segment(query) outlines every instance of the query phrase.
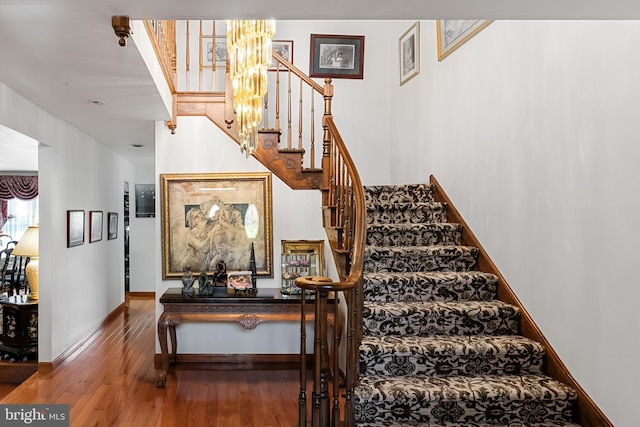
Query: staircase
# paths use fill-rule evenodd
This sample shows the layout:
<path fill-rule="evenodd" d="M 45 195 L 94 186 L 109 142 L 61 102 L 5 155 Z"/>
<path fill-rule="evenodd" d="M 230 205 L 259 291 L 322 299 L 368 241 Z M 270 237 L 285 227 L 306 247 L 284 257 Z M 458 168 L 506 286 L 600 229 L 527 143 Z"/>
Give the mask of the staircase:
<path fill-rule="evenodd" d="M 367 227 L 363 275 L 363 330 L 359 353 L 359 382 L 355 387 L 353 399 L 356 425 L 361 427 L 404 426 L 574 426 L 576 393 L 572 388 L 545 375 L 543 369 L 545 349 L 542 345 L 519 334 L 520 312 L 518 308 L 497 300 L 497 276 L 477 270 L 478 248 L 461 245 L 462 225 L 447 222 L 447 203 L 435 202 L 433 184 L 365 187 L 365 198 Z"/>
<path fill-rule="evenodd" d="M 280 70 L 270 74 L 269 89 L 264 105 L 260 147 L 251 155 L 293 190 L 321 190 L 323 222 L 339 278 L 308 277 L 295 279 L 298 286 L 315 295 L 314 368 L 311 402 L 307 402 L 304 321 L 301 326 L 301 368 L 299 406 L 299 426 L 308 425 L 307 403 L 311 403 L 311 423 L 314 427 L 445 426 L 571 427 L 606 427 L 613 426 L 566 369 L 468 227 L 433 176 L 429 184 L 419 185 L 363 187 L 356 167 L 332 116 L 334 88 L 329 78 L 321 85 L 275 52 L 271 53 Z M 203 67 L 199 48 L 179 61 L 175 21 L 144 21 L 173 95 L 172 119 L 166 125 L 175 134 L 179 116 L 206 116 L 232 139 L 239 143 L 233 108 L 228 67 Z M 345 305 L 344 359 L 340 359 L 341 352 L 333 352 L 332 366 L 344 366 L 345 376 L 335 375 L 330 386 L 326 317 L 326 300 L 330 292 L 340 292 Z M 198 33 L 185 28 L 188 49 L 202 45 L 203 29 L 201 20 Z M 189 58 L 199 58 L 197 79 L 186 78 L 186 84 L 177 78 L 189 75 Z M 224 88 L 214 86 L 218 75 L 225 81 Z M 176 64 L 186 64 L 186 70 L 178 71 Z M 209 78 L 211 87 L 202 87 Z"/>

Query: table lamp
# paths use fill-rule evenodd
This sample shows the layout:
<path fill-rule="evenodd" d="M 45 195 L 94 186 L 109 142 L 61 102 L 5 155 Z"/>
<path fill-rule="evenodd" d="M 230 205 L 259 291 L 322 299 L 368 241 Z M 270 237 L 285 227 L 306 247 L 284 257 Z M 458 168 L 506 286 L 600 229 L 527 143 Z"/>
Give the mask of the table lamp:
<path fill-rule="evenodd" d="M 39 244 L 39 225 L 29 226 L 13 250 L 12 255 L 19 256 L 25 256 L 31 258 L 25 269 L 25 273 L 29 286 L 30 292 L 29 299 L 38 302 L 38 274 L 39 268 L 38 264 Z"/>

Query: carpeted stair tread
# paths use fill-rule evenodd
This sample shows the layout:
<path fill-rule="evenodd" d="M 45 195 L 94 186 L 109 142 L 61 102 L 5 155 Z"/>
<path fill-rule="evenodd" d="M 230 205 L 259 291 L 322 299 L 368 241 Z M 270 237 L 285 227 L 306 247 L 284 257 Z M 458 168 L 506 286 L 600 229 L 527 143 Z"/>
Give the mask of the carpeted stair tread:
<path fill-rule="evenodd" d="M 394 246 L 390 247 L 366 246 L 364 256 L 364 272 L 407 272 L 430 271 L 471 271 L 476 269 L 477 264 L 478 248 L 469 246 L 450 245 L 446 246 Z"/>
<path fill-rule="evenodd" d="M 377 302 L 365 301 L 363 305 L 363 335 L 373 335 L 377 336 L 386 335 L 400 336 L 405 335 L 469 335 L 475 334 L 498 335 L 515 335 L 519 333 L 520 312 L 518 308 L 497 300 L 492 301 L 414 302 Z"/>
<path fill-rule="evenodd" d="M 439 202 L 433 202 L 431 203 L 404 203 L 382 204 L 374 206 L 367 206 L 367 224 L 379 224 L 383 223 L 396 224 L 407 223 L 416 224 L 428 222 L 434 222 L 443 223 L 447 222 L 447 204 Z"/>
<path fill-rule="evenodd" d="M 433 201 L 434 197 L 434 188 L 433 184 L 423 183 L 422 184 L 390 185 L 364 186 L 365 202 L 367 206 L 375 204 L 388 203 L 405 203 Z"/>
<path fill-rule="evenodd" d="M 543 375 L 517 375 L 494 376 L 486 375 L 469 377 L 463 376 L 437 377 L 390 377 L 362 376 L 360 383 L 354 390 L 355 413 L 356 421 L 361 422 L 387 420 L 425 422 L 468 422 L 502 424 L 507 424 L 512 421 L 539 422 L 554 421 L 570 421 L 573 415 L 573 404 L 577 397 L 575 390 L 562 383 Z"/>
<path fill-rule="evenodd" d="M 360 375 L 391 376 L 488 375 L 506 375 L 541 374 L 545 351 L 541 344 L 521 336 L 497 336 L 475 335 L 473 336 L 405 336 L 401 337 L 385 336 L 363 336 L 359 354 Z"/>
<path fill-rule="evenodd" d="M 389 301 L 451 301 L 464 300 L 475 301 L 495 299 L 496 295 L 498 279 L 494 274 L 475 271 L 470 272 L 369 272 L 363 274 L 364 283 L 363 288 L 363 295 L 365 300 L 382 302 Z"/>
<path fill-rule="evenodd" d="M 447 223 L 447 204 L 440 202 L 430 202 L 428 203 L 387 203 L 376 205 L 367 205 L 366 212 L 366 220 L 367 224 L 391 223 Z"/>
<path fill-rule="evenodd" d="M 379 246 L 422 246 L 445 245 L 460 245 L 462 225 L 451 223 L 417 223 L 417 224 L 405 223 L 401 224 L 371 224 L 367 226 L 366 241 L 366 245 Z"/>
<path fill-rule="evenodd" d="M 385 422 L 376 422 L 372 423 L 366 422 L 356 424 L 357 427 L 580 427 L 580 425 L 569 421 L 552 421 L 536 423 L 524 422 L 514 422 L 506 424 L 492 424 L 471 422 L 455 423 L 448 422 L 442 423 L 439 422 L 431 423 L 400 422 L 389 421 Z"/>

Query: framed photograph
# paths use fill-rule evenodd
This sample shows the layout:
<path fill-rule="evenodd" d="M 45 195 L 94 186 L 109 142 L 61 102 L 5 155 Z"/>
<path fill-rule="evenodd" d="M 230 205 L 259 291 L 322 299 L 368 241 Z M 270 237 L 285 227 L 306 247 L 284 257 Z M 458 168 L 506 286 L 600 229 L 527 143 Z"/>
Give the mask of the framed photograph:
<path fill-rule="evenodd" d="M 364 51 L 364 36 L 334 35 L 325 35 L 311 34 L 310 59 L 310 77 L 317 77 L 346 78 L 357 79 L 363 79 Z"/>
<path fill-rule="evenodd" d="M 226 37 L 222 36 L 210 37 L 212 36 L 202 36 L 202 63 L 204 67 L 212 67 L 215 60 L 215 67 L 226 66 L 227 48 Z"/>
<path fill-rule="evenodd" d="M 135 184 L 135 201 L 136 207 L 135 209 L 137 218 L 155 218 L 155 184 Z"/>
<path fill-rule="evenodd" d="M 438 60 L 441 61 L 491 23 L 491 20 L 436 20 L 437 32 Z"/>
<path fill-rule="evenodd" d="M 285 59 L 291 63 L 293 63 L 293 40 L 272 40 L 272 51 L 276 52 L 282 56 Z M 283 67 L 278 68 L 276 61 L 273 58 L 268 70 L 271 71 L 285 71 L 285 68 Z"/>
<path fill-rule="evenodd" d="M 252 287 L 252 279 L 250 271 L 235 271 L 228 273 L 227 283 L 227 287 L 232 290 L 237 291 L 243 291 Z"/>
<path fill-rule="evenodd" d="M 400 61 L 399 65 L 400 75 L 400 85 L 402 85 L 418 74 L 420 70 L 420 30 L 419 21 L 416 21 L 399 39 L 399 57 Z"/>
<path fill-rule="evenodd" d="M 215 271 L 219 261 L 225 261 L 228 271 L 250 271 L 251 246 L 253 242 L 257 276 L 273 277 L 272 244 L 272 194 L 270 173 L 221 173 L 217 174 L 161 174 L 161 182 L 162 270 L 163 279 L 180 279 L 186 267 L 196 274 Z"/>
<path fill-rule="evenodd" d="M 85 218 L 85 214 L 84 210 L 67 210 L 67 247 L 72 247 L 82 245 L 84 242 Z"/>
<path fill-rule="evenodd" d="M 103 211 L 90 211 L 89 215 L 90 229 L 90 238 L 89 243 L 93 243 L 102 240 L 103 224 Z"/>
<path fill-rule="evenodd" d="M 113 212 L 109 212 L 108 215 L 108 240 L 113 240 L 117 238 L 118 224 L 118 213 Z"/>

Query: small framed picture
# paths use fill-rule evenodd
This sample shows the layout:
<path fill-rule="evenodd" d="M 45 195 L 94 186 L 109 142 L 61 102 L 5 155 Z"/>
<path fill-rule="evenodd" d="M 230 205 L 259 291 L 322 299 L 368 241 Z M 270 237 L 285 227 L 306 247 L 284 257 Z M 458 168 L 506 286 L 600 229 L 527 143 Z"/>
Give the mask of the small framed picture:
<path fill-rule="evenodd" d="M 90 238 L 89 243 L 93 243 L 102 240 L 103 224 L 103 211 L 90 211 L 89 220 L 90 218 Z"/>
<path fill-rule="evenodd" d="M 250 288 L 252 288 L 252 276 L 250 271 L 234 271 L 228 273 L 227 282 L 228 288 L 234 291 L 245 291 Z"/>
<path fill-rule="evenodd" d="M 400 61 L 399 65 L 400 75 L 400 84 L 401 86 L 417 75 L 420 70 L 420 45 L 419 41 L 420 37 L 420 31 L 419 22 L 415 22 L 399 39 L 399 55 Z"/>
<path fill-rule="evenodd" d="M 72 247 L 82 245 L 84 242 L 85 218 L 85 214 L 84 210 L 67 210 L 67 247 Z"/>
<path fill-rule="evenodd" d="M 212 67 L 215 61 L 215 67 L 226 67 L 227 49 L 226 37 L 222 36 L 210 37 L 212 36 L 202 36 L 202 63 L 204 67 Z"/>
<path fill-rule="evenodd" d="M 364 51 L 364 36 L 336 35 L 327 35 L 311 34 L 310 59 L 310 77 L 317 77 L 363 79 Z"/>
<path fill-rule="evenodd" d="M 283 58 L 293 64 L 293 40 L 272 40 L 272 51 L 280 54 Z M 283 67 L 278 67 L 277 60 L 276 62 L 273 58 L 268 70 L 271 71 L 284 71 L 287 70 Z"/>
<path fill-rule="evenodd" d="M 108 240 L 113 240 L 117 238 L 118 224 L 118 213 L 113 212 L 109 212 L 108 215 Z"/>
<path fill-rule="evenodd" d="M 135 184 L 135 200 L 136 206 L 135 210 L 137 218 L 155 218 L 155 184 Z"/>

